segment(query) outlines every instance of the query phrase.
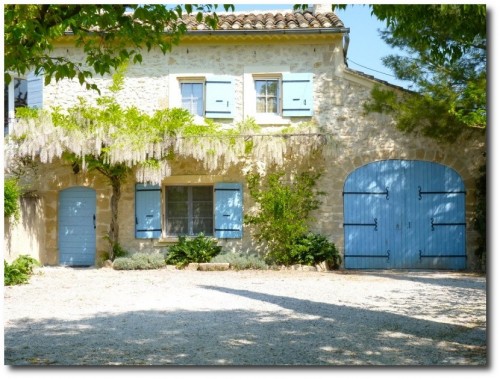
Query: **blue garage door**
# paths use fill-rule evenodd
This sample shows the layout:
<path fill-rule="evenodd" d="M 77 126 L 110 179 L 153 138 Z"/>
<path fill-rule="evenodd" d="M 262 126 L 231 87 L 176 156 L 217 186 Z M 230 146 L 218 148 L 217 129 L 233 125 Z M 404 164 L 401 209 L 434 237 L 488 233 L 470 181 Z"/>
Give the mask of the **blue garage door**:
<path fill-rule="evenodd" d="M 466 267 L 465 228 L 465 191 L 463 182 L 459 175 L 451 168 L 433 162 L 398 160 L 390 160 L 371 163 L 357 169 L 347 177 L 344 187 L 344 209 L 345 267 L 360 269 L 420 268 L 425 269 L 462 269 Z"/>
<path fill-rule="evenodd" d="M 59 262 L 61 265 L 76 266 L 88 266 L 93 265 L 95 261 L 96 241 L 95 225 L 96 203 L 96 195 L 95 190 L 84 187 L 73 187 L 60 192 L 59 201 L 59 236 L 58 240 L 59 254 Z"/>

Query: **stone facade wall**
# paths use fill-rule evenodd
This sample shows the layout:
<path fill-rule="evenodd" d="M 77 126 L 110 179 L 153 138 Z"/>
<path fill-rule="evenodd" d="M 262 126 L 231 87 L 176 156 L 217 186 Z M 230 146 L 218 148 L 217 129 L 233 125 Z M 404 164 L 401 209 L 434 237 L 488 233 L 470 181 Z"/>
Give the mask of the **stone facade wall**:
<path fill-rule="evenodd" d="M 474 183 L 478 168 L 483 161 L 484 136 L 470 134 L 452 146 L 444 146 L 428 139 L 399 133 L 390 118 L 379 114 L 364 114 L 362 104 L 369 99 L 373 80 L 344 71 L 341 36 L 316 42 L 312 39 L 305 41 L 229 43 L 185 43 L 166 55 L 156 52 L 144 55 L 143 64 L 129 67 L 124 90 L 116 95 L 122 105 L 134 105 L 149 112 L 170 106 L 174 101 L 169 98 L 172 73 L 198 73 L 234 76 L 236 110 L 234 119 L 225 123 L 236 123 L 243 120 L 245 114 L 243 73 L 248 66 L 286 67 L 293 72 L 314 72 L 314 118 L 291 119 L 292 126 L 310 120 L 324 131 L 333 134 L 332 159 L 309 162 L 312 167 L 324 168 L 325 172 L 320 182 L 320 190 L 326 192 L 321 208 L 316 212 L 317 223 L 312 226 L 313 230 L 325 234 L 343 251 L 343 203 L 342 192 L 345 179 L 356 168 L 373 161 L 389 159 L 415 159 L 441 163 L 456 169 L 466 184 L 467 246 L 469 256 L 473 255 L 475 237 L 471 221 L 475 204 Z M 59 191 L 70 186 L 79 185 L 92 186 L 97 192 L 98 199 L 97 252 L 105 250 L 106 246 L 101 237 L 107 233 L 110 216 L 109 204 L 110 188 L 102 177 L 73 174 L 70 166 L 55 163 L 44 168 L 44 180 L 40 184 L 39 191 L 43 204 L 45 224 L 45 243 L 39 254 L 45 264 L 57 264 L 57 201 Z M 130 251 L 148 251 L 165 249 L 155 241 L 134 239 L 134 181 L 132 177 L 124 186 L 119 208 L 121 244 Z M 184 160 L 178 162 L 173 168 L 171 177 L 165 179 L 163 183 L 189 184 L 193 181 L 213 183 L 216 177 L 226 181 L 245 182 L 239 167 L 224 173 L 206 173 L 196 162 Z M 44 107 L 57 105 L 67 107 L 75 103 L 78 96 L 97 97 L 96 93 L 89 93 L 75 81 L 52 82 L 44 91 Z M 258 249 L 249 232 L 245 231 L 243 241 L 221 241 L 229 250 L 250 251 Z M 82 53 L 62 46 L 54 52 L 83 58 Z M 96 78 L 96 82 L 105 95 L 109 78 Z M 244 197 L 245 209 L 252 207 L 246 191 Z"/>
<path fill-rule="evenodd" d="M 22 197 L 20 200 L 20 216 L 18 220 L 12 218 L 4 218 L 4 259 L 10 263 L 21 255 L 28 255 L 39 260 L 44 252 L 45 231 L 44 212 L 41 198 L 35 197 Z"/>

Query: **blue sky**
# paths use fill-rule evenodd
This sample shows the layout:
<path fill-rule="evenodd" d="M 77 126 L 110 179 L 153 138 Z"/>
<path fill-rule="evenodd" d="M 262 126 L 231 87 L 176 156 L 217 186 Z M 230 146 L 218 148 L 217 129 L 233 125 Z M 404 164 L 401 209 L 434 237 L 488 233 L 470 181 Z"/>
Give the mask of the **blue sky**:
<path fill-rule="evenodd" d="M 411 83 L 398 80 L 392 76 L 392 72 L 384 66 L 381 59 L 385 56 L 392 54 L 397 54 L 402 52 L 390 48 L 379 36 L 378 29 L 383 29 L 385 24 L 370 15 L 370 7 L 360 4 L 349 5 L 346 10 L 336 10 L 336 13 L 343 22 L 345 26 L 350 28 L 350 42 L 347 55 L 349 67 L 354 70 L 361 71 L 384 81 L 407 88 Z M 293 4 L 280 3 L 274 4 L 268 2 L 259 4 L 234 3 L 236 11 L 264 10 L 289 10 L 293 9 Z"/>

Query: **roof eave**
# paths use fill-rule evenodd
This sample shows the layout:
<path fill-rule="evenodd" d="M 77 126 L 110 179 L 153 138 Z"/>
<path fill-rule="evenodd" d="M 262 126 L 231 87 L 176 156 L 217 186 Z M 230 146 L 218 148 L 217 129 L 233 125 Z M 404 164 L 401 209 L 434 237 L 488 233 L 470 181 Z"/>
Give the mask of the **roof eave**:
<path fill-rule="evenodd" d="M 214 35 L 212 36 L 229 34 L 232 35 L 249 35 L 270 34 L 274 35 L 289 34 L 342 34 L 350 32 L 350 28 L 342 27 L 338 27 L 334 28 L 311 28 L 307 29 L 303 28 L 289 29 L 241 29 L 207 30 L 188 30 L 185 35 Z"/>
<path fill-rule="evenodd" d="M 342 27 L 337 27 L 335 28 L 312 28 L 304 29 L 306 28 L 288 29 L 236 29 L 196 30 L 190 30 L 186 31 L 185 35 L 208 35 L 212 36 L 223 35 L 251 35 L 268 34 L 272 35 L 289 34 L 342 34 L 350 32 L 350 28 Z M 63 34 L 66 36 L 74 36 L 73 32 L 67 31 Z M 101 34 L 98 32 L 89 32 L 88 35 Z M 164 33 L 167 35 L 170 33 L 166 32 Z"/>

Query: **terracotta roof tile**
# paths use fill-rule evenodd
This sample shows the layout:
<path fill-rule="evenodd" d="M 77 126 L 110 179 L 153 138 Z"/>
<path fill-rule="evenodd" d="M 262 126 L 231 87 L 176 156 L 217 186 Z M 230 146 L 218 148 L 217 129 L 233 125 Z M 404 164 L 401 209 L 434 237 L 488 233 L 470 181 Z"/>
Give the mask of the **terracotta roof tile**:
<path fill-rule="evenodd" d="M 279 12 L 273 13 L 269 12 L 265 13 L 238 13 L 218 14 L 218 30 L 260 30 L 264 29 L 271 30 L 302 29 L 329 28 L 343 28 L 345 24 L 332 12 L 314 14 L 310 11 L 303 11 L 301 12 L 289 12 L 283 13 Z M 195 15 L 184 15 L 181 20 L 187 27 L 188 31 L 205 30 L 210 28 L 203 23 L 197 23 Z"/>

